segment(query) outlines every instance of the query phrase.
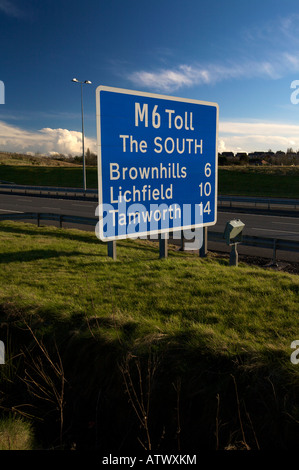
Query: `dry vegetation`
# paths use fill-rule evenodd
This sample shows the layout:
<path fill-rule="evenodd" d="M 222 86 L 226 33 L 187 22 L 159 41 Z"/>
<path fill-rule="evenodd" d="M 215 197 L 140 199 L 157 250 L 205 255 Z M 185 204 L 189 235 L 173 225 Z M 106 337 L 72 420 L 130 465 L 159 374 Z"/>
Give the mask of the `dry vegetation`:
<path fill-rule="evenodd" d="M 79 166 L 78 163 L 67 161 L 67 157 L 57 155 L 52 157 L 40 155 L 30 155 L 14 153 L 6 152 L 0 152 L 0 165 L 26 166 L 37 166 L 66 167 L 64 166 L 70 167 Z"/>

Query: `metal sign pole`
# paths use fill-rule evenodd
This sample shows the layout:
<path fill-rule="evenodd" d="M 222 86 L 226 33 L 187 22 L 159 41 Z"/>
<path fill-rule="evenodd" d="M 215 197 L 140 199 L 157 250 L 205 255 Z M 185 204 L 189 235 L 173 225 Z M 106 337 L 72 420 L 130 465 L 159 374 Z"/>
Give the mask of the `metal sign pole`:
<path fill-rule="evenodd" d="M 230 265 L 233 266 L 238 266 L 238 256 L 237 247 L 237 243 L 233 243 L 235 244 L 232 244 L 232 248 L 230 254 Z"/>
<path fill-rule="evenodd" d="M 207 256 L 208 248 L 208 227 L 203 227 L 203 240 L 201 248 L 200 246 L 199 255 L 201 257 L 205 257 Z"/>
<path fill-rule="evenodd" d="M 164 234 L 159 234 L 159 254 L 160 258 L 167 258 L 168 256 L 168 240 Z M 164 236 L 165 238 L 162 237 Z"/>
<path fill-rule="evenodd" d="M 116 250 L 116 241 L 109 241 L 108 244 L 108 256 L 115 260 L 117 259 Z"/>
<path fill-rule="evenodd" d="M 182 229 L 181 232 L 181 242 L 180 251 L 184 251 L 185 244 L 184 233 Z"/>

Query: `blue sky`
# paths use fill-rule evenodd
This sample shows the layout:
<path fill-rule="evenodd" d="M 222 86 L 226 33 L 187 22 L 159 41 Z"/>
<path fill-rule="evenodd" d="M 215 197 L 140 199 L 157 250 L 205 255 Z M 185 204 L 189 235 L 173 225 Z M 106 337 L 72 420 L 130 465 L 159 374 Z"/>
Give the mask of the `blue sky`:
<path fill-rule="evenodd" d="M 219 151 L 238 151 L 299 149 L 299 105 L 291 103 L 291 83 L 299 78 L 299 3 L 293 0 L 110 0 L 0 0 L 0 80 L 5 84 L 5 103 L 0 105 L 0 150 L 49 153 L 54 152 L 81 154 L 81 126 L 80 85 L 71 82 L 72 77 L 92 81 L 92 85 L 84 85 L 84 118 L 86 143 L 92 150 L 96 150 L 96 124 L 95 91 L 99 84 L 219 103 Z"/>

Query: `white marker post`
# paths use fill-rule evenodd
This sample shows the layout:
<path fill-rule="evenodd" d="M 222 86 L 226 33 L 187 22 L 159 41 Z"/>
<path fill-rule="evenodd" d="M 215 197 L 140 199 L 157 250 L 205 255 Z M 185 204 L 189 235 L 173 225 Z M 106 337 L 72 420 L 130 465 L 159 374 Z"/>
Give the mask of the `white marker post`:
<path fill-rule="evenodd" d="M 3 342 L 4 341 L 0 341 L 0 365 L 3 364 L 1 365 L 5 364 L 5 346 Z"/>

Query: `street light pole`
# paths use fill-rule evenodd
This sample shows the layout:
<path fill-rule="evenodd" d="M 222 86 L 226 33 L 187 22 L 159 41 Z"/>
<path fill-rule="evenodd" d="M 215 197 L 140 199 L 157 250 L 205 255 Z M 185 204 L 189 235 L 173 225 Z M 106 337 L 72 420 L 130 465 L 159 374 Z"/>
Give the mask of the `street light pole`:
<path fill-rule="evenodd" d="M 82 147 L 83 175 L 83 184 L 84 192 L 86 189 L 86 175 L 85 160 L 84 141 L 84 127 L 83 108 L 83 84 L 90 84 L 93 82 L 86 80 L 83 82 L 84 81 L 80 81 L 73 77 L 72 82 L 80 83 L 81 85 L 81 105 L 82 125 Z"/>

